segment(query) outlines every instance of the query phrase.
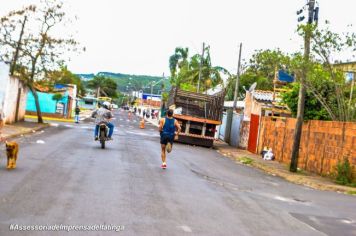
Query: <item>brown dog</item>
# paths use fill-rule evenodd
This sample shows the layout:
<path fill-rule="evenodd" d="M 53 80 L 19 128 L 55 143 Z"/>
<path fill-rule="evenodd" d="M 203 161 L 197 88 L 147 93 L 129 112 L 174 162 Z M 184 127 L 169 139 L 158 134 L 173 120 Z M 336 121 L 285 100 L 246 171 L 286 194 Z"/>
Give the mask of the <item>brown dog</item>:
<path fill-rule="evenodd" d="M 19 147 L 18 143 L 14 142 L 6 142 L 7 161 L 7 169 L 12 169 L 16 168 L 16 164 Z"/>

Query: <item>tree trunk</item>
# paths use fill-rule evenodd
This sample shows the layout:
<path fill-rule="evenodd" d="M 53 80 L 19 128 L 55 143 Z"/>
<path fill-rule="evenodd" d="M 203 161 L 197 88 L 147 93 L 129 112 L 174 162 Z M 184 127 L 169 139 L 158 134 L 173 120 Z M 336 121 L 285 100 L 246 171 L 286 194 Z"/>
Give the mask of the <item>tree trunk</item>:
<path fill-rule="evenodd" d="M 38 123 L 44 123 L 43 121 L 42 114 L 40 108 L 39 100 L 37 92 L 33 87 L 30 87 L 30 89 L 34 97 L 35 101 L 37 115 L 38 119 Z"/>
<path fill-rule="evenodd" d="M 16 48 L 14 56 L 11 63 L 10 70 L 10 75 L 13 76 L 16 69 L 17 62 L 19 55 L 21 47 L 22 38 L 24 33 L 24 29 L 27 21 L 27 16 L 25 16 L 23 21 L 21 30 L 18 42 Z"/>
<path fill-rule="evenodd" d="M 101 91 L 100 85 L 97 89 L 97 98 L 101 97 L 100 96 L 100 91 L 101 93 L 100 89 Z"/>

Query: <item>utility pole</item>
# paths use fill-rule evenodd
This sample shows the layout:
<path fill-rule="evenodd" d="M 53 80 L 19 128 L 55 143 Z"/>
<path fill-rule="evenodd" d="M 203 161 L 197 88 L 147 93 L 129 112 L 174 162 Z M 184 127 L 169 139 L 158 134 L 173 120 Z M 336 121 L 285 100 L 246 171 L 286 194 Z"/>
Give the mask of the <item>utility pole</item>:
<path fill-rule="evenodd" d="M 198 82 L 197 91 L 199 94 L 200 89 L 200 85 L 202 70 L 202 65 L 204 57 L 205 48 L 205 44 L 203 41 L 203 46 L 201 58 L 200 62 L 199 73 L 199 77 Z"/>
<path fill-rule="evenodd" d="M 292 150 L 290 169 L 291 172 L 297 172 L 298 159 L 302 130 L 304 113 L 306 89 L 305 84 L 308 69 L 307 67 L 309 63 L 310 57 L 310 46 L 311 36 L 312 32 L 310 27 L 307 26 L 304 38 L 304 62 L 302 75 L 300 79 L 300 87 L 298 101 L 297 121 L 296 123 L 294 135 L 294 140 Z M 315 9 L 314 8 L 315 4 L 315 0 L 309 0 L 308 4 L 308 23 L 307 21 L 308 26 L 312 24 L 314 20 L 317 21 L 314 16 Z M 315 15 L 317 18 L 317 11 Z M 299 18 L 302 20 L 305 18 Z"/>
<path fill-rule="evenodd" d="M 240 43 L 239 52 L 238 66 L 237 71 L 235 86 L 234 97 L 233 107 L 233 111 L 237 110 L 236 109 L 237 100 L 238 94 L 239 80 L 240 74 L 241 60 L 242 44 L 243 43 Z"/>

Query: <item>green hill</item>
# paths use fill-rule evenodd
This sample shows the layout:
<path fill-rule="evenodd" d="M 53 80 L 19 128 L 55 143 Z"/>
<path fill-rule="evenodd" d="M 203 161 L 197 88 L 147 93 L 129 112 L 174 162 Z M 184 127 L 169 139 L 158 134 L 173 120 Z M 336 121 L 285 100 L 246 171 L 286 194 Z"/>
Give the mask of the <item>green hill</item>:
<path fill-rule="evenodd" d="M 95 76 L 102 76 L 113 79 L 117 82 L 118 86 L 118 91 L 122 92 L 137 91 L 142 90 L 146 93 L 151 93 L 150 83 L 160 81 L 163 77 L 154 76 L 140 75 L 133 75 L 117 73 L 107 72 L 100 72 L 96 74 L 77 74 L 83 81 L 87 81 L 91 79 Z M 156 84 L 153 88 L 153 93 L 158 94 L 162 87 L 162 83 L 163 83 L 166 91 L 169 91 L 170 87 L 169 79 L 167 78 Z"/>

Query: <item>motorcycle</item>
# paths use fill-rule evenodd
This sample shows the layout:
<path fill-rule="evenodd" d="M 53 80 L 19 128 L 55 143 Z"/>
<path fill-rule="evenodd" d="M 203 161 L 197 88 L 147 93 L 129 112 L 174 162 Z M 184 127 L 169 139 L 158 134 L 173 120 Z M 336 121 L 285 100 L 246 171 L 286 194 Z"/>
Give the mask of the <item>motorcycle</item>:
<path fill-rule="evenodd" d="M 101 123 L 100 125 L 99 123 L 99 133 L 98 140 L 101 144 L 101 148 L 104 149 L 105 149 L 105 142 L 108 141 L 108 127 L 105 123 Z"/>

